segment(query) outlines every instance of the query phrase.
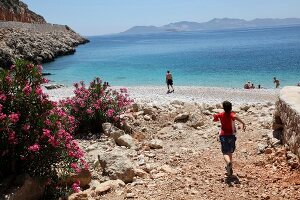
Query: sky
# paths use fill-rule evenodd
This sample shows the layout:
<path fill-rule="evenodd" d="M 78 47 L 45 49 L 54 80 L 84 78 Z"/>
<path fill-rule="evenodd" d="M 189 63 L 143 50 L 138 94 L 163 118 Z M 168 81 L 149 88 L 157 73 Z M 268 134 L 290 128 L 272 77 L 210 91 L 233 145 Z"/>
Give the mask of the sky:
<path fill-rule="evenodd" d="M 295 17 L 300 18 L 300 0 L 21 0 L 33 11 L 43 16 L 47 22 L 55 24 L 61 24 L 68 25 L 77 32 L 85 36 L 110 34 L 124 31 L 134 26 L 141 25 L 149 25 L 160 26 L 171 23 L 181 21 L 205 22 L 215 18 L 222 18 L 226 17 L 250 20 L 257 18 L 284 18 Z"/>

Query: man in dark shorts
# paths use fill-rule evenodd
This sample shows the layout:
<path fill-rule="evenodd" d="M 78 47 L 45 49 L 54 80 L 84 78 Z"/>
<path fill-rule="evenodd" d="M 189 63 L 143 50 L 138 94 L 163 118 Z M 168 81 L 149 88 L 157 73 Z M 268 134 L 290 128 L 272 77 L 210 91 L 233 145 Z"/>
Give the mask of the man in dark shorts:
<path fill-rule="evenodd" d="M 219 133 L 219 136 L 221 144 L 221 148 L 225 162 L 226 162 L 226 166 L 225 168 L 227 172 L 227 175 L 230 176 L 233 174 L 232 165 L 232 157 L 234 150 L 235 152 L 236 145 L 235 147 L 236 135 L 235 137 L 236 130 L 234 121 L 236 120 L 242 123 L 244 132 L 246 127 L 244 122 L 238 117 L 236 115 L 232 110 L 232 105 L 229 101 L 225 101 L 224 100 L 223 105 L 224 112 L 219 113 L 214 115 L 214 121 L 220 121 L 221 123 L 221 129 Z"/>
<path fill-rule="evenodd" d="M 173 80 L 172 75 L 170 72 L 171 71 L 167 71 L 166 77 L 166 81 L 168 90 L 168 93 L 173 92 L 174 92 L 173 84 Z M 169 87 L 171 86 L 172 90 L 171 92 L 169 88 Z"/>

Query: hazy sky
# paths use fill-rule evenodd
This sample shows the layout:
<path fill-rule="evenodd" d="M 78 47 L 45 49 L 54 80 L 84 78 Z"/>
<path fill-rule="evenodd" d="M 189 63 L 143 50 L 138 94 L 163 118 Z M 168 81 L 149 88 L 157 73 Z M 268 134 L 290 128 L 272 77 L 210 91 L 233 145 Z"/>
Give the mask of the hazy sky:
<path fill-rule="evenodd" d="M 214 18 L 224 18 L 222 17 L 238 18 L 250 20 L 256 18 L 281 18 L 296 17 L 300 18 L 300 0 L 21 0 L 28 5 L 30 9 L 37 13 L 42 15 L 49 23 L 66 24 L 83 35 L 99 35 L 120 32 L 137 25 L 150 25 L 161 26 L 172 22 L 185 21 L 205 22 Z"/>

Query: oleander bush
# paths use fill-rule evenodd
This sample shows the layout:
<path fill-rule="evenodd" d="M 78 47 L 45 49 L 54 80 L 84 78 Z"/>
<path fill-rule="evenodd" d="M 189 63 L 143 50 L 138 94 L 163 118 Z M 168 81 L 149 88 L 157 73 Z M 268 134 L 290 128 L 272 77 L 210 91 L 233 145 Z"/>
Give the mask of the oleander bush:
<path fill-rule="evenodd" d="M 78 173 L 82 169 L 88 167 L 83 158 L 83 153 L 77 144 L 73 139 L 72 135 L 76 127 L 75 118 L 67 113 L 63 107 L 58 107 L 57 103 L 49 100 L 47 95 L 42 92 L 41 84 L 48 81 L 41 76 L 42 67 L 23 61 L 17 61 L 16 65 L 12 66 L 10 70 L 0 70 L 0 178 L 12 174 L 16 174 L 27 173 L 34 177 L 40 177 L 44 179 L 47 185 L 59 188 L 58 181 L 58 171 L 63 175 L 71 173 Z"/>
<path fill-rule="evenodd" d="M 89 87 L 86 87 L 83 81 L 74 84 L 75 90 L 74 89 L 75 96 L 67 99 L 61 102 L 62 106 L 69 110 L 70 115 L 74 116 L 78 128 L 76 132 L 83 133 L 99 133 L 102 128 L 102 123 L 107 122 L 113 123 L 116 127 L 121 127 L 123 122 L 119 116 L 126 111 L 132 102 L 132 101 L 128 96 L 127 89 L 123 88 L 120 89 L 120 92 L 113 90 L 108 86 L 102 84 L 102 80 L 99 78 L 97 78 L 90 83 Z"/>

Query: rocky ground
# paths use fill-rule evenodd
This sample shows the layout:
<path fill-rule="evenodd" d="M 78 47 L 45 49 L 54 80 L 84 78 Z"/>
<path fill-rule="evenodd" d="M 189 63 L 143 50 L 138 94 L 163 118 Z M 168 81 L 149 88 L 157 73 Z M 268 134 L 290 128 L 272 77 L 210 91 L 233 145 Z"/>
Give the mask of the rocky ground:
<path fill-rule="evenodd" d="M 247 128 L 244 133 L 240 128 L 237 135 L 237 149 L 234 155 L 233 176 L 229 177 L 225 174 L 224 164 L 217 135 L 219 124 L 212 121 L 212 114 L 222 110 L 220 104 L 186 103 L 176 100 L 168 104 L 158 105 L 152 103 L 144 104 L 135 104 L 131 110 L 123 116 L 127 119 L 125 132 L 107 124 L 103 125 L 104 133 L 101 137 L 96 135 L 90 135 L 89 140 L 79 140 L 80 144 L 86 152 L 86 157 L 91 166 L 92 182 L 83 187 L 81 192 L 71 195 L 68 199 L 105 199 L 109 200 L 128 199 L 228 199 L 300 199 L 300 178 L 298 158 L 274 137 L 279 135 L 272 130 L 273 113 L 275 108 L 274 103 L 257 103 L 248 105 L 244 104 L 234 107 L 234 111 L 245 121 Z"/>

